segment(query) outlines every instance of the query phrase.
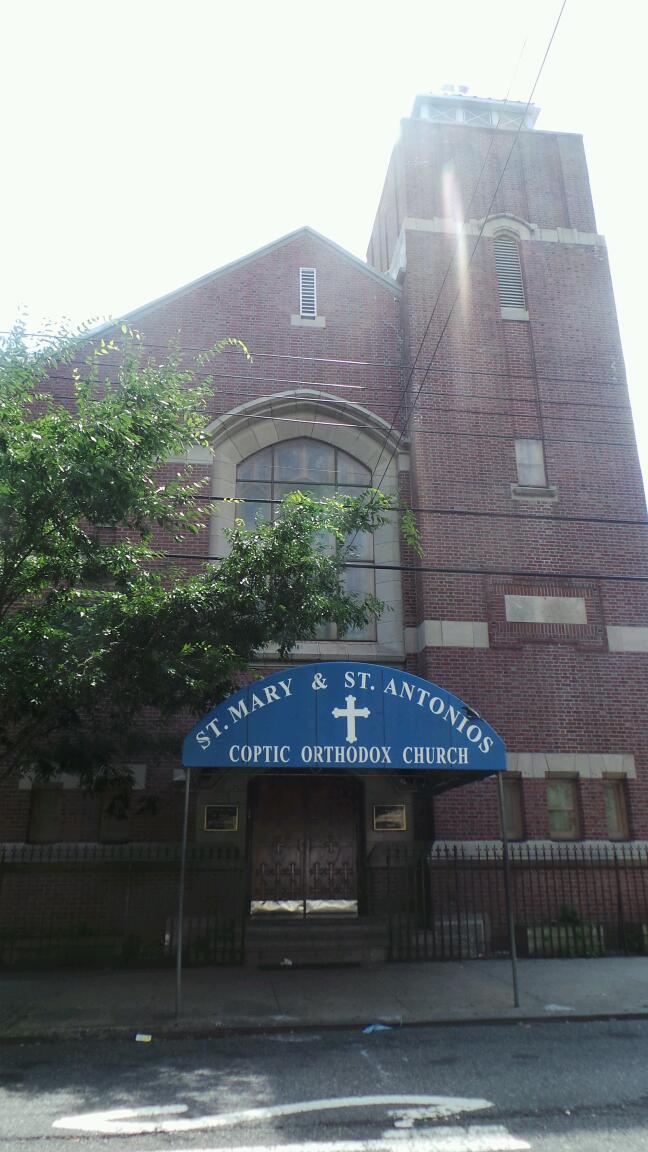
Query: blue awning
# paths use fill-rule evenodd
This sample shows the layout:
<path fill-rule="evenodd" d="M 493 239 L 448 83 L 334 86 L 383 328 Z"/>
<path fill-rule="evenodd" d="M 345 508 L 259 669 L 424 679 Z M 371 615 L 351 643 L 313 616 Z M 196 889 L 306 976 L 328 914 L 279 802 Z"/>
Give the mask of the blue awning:
<path fill-rule="evenodd" d="M 220 703 L 197 723 L 182 743 L 184 767 L 244 769 L 280 768 L 415 773 L 441 773 L 455 784 L 506 770 L 506 752 L 501 736 L 469 706 L 439 685 L 399 669 L 374 664 L 342 661 L 290 666 L 246 686 Z"/>

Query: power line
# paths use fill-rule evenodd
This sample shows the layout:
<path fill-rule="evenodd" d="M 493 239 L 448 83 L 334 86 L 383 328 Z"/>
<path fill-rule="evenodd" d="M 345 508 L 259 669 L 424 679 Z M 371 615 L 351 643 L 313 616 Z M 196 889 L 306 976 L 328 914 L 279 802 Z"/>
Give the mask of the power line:
<path fill-rule="evenodd" d="M 506 172 L 521 132 L 523 123 L 544 67 L 566 5 L 566 0 L 563 0 L 528 100 L 510 148 L 491 198 L 477 237 L 471 251 L 467 266 L 469 268 L 474 257 Z M 461 289 L 459 288 L 456 293 L 435 345 L 425 373 L 410 407 L 410 413 L 389 458 L 377 487 L 380 488 L 392 460 L 397 451 L 405 429 L 414 413 L 415 408 L 454 311 Z M 460 251 L 460 240 L 459 240 L 437 296 L 430 319 L 426 327 L 415 358 L 415 364 L 427 337 L 448 273 Z M 400 404 L 404 400 L 411 378 L 411 373 L 407 379 Z M 476 182 L 471 203 L 485 167 L 485 161 Z M 383 451 L 389 439 L 386 435 L 383 446 Z M 496 137 L 492 133 L 491 142 Z"/>
<path fill-rule="evenodd" d="M 372 367 L 389 368 L 399 371 L 409 371 L 413 374 L 422 372 L 427 373 L 429 368 L 422 366 L 408 365 L 407 361 L 361 361 L 299 355 L 290 355 L 277 352 L 260 352 L 255 348 L 252 353 L 252 359 L 268 358 L 288 359 L 306 362 L 335 364 L 352 368 L 357 367 L 368 368 Z M 435 372 L 455 377 L 470 376 L 535 381 L 536 375 L 517 371 L 501 371 L 494 369 L 475 369 L 463 368 L 453 365 L 445 366 L 437 361 L 435 365 Z M 538 372 L 536 378 L 545 382 L 583 385 L 627 389 L 625 379 L 603 379 L 580 376 L 560 375 Z M 218 355 L 235 355 L 235 349 L 226 348 Z M 149 345 L 143 340 L 139 346 L 165 349 L 164 345 Z M 69 376 L 50 373 L 48 379 L 58 378 L 68 380 Z M 229 374 L 229 377 L 243 380 L 252 378 L 240 374 Z M 207 373 L 201 368 L 201 375 L 206 375 L 220 377 L 220 373 Z M 333 383 L 322 383 L 321 387 L 336 387 Z M 88 362 L 78 358 L 77 363 L 83 366 Z M 572 403 L 587 403 L 573 399 Z M 388 386 L 398 387 L 395 380 L 393 384 Z M 542 399 L 544 404 L 553 402 Z M 471 350 L 464 348 L 463 353 Z"/>
<path fill-rule="evenodd" d="M 417 435 L 425 435 L 440 438 L 448 438 L 476 440 L 497 440 L 510 442 L 515 438 L 513 434 L 478 432 L 464 432 L 452 430 L 441 430 L 426 428 L 421 428 L 417 430 Z M 373 429 L 373 425 L 366 423 L 316 420 L 311 417 L 306 419 L 276 415 L 263 415 L 255 414 L 253 419 L 307 424 L 315 427 L 319 426 L 352 428 L 361 429 Z M 564 437 L 544 437 L 544 443 L 578 444 L 596 447 L 614 447 L 631 448 L 635 446 L 632 440 L 622 441 L 585 439 Z M 378 483 L 371 486 L 379 488 L 386 476 L 386 469 Z M 390 456 L 390 463 L 394 456 L 395 452 Z"/>
<path fill-rule="evenodd" d="M 278 358 L 317 363 L 329 363 L 352 367 L 379 367 L 428 374 L 430 367 L 408 365 L 406 361 L 363 361 L 270 352 L 260 352 L 255 349 L 252 358 Z M 453 364 L 445 366 L 437 360 L 433 367 L 438 374 L 454 377 L 476 377 L 535 382 L 536 373 L 527 373 L 516 370 L 505 371 L 481 368 L 461 368 Z M 605 379 L 582 376 L 565 375 L 537 372 L 537 379 L 547 383 L 558 383 L 626 389 L 625 379 Z M 602 401 L 579 400 L 572 398 L 560 401 L 542 397 L 543 404 L 566 404 L 608 407 L 624 407 L 629 408 L 629 404 L 620 405 Z M 264 377 L 253 377 L 239 373 L 208 373 L 201 368 L 201 375 L 216 379 L 257 380 L 265 385 L 269 381 Z M 273 382 L 303 383 L 310 386 L 337 387 L 342 386 L 333 382 L 290 380 L 278 377 Z M 58 379 L 70 382 L 69 374 L 49 372 L 46 379 Z M 225 348 L 220 355 L 236 355 L 236 349 Z M 148 344 L 144 340 L 140 346 L 146 347 L 167 348 L 163 345 Z M 78 358 L 77 363 L 84 367 L 88 361 Z M 399 387 L 395 381 L 382 387 Z M 347 387 L 363 388 L 367 385 L 343 385 Z M 526 399 L 515 395 L 504 399 Z M 463 347 L 464 354 L 471 350 Z M 206 351 L 205 347 L 195 350 Z M 535 402 L 535 397 L 527 402 Z M 471 396 L 480 394 L 471 392 Z"/>
<path fill-rule="evenodd" d="M 331 388 L 349 390 L 359 390 L 364 391 L 364 385 L 289 378 L 273 377 L 269 382 L 265 377 L 248 375 L 244 376 L 239 373 L 210 373 L 200 372 L 203 379 L 207 376 L 211 379 L 227 379 L 240 380 L 252 383 L 257 382 L 265 385 L 269 383 L 276 384 L 283 384 L 313 387 Z M 58 379 L 70 382 L 70 375 L 49 373 L 45 379 Z M 111 385 L 118 382 L 110 380 Z"/>
<path fill-rule="evenodd" d="M 312 417 L 303 418 L 286 416 L 279 414 L 265 414 L 255 413 L 247 415 L 243 412 L 242 417 L 259 421 L 266 421 L 307 425 L 312 428 L 321 427 L 336 427 L 375 431 L 375 426 L 366 422 L 316 419 Z M 510 442 L 516 438 L 514 433 L 466 432 L 448 429 L 417 428 L 417 435 L 447 438 L 477 440 L 496 440 Z M 635 439 L 623 441 L 587 439 L 570 437 L 553 437 L 543 436 L 543 444 L 578 444 L 603 447 L 635 448 Z M 379 488 L 384 481 L 387 470 L 396 453 L 395 448 L 379 481 L 372 486 Z M 497 415 L 507 419 L 508 413 L 492 413 L 490 417 Z M 402 443 L 404 431 L 399 435 L 398 444 Z M 591 421 L 596 424 L 605 424 L 610 423 L 603 421 Z M 319 397 L 314 403 L 320 403 Z M 435 410 L 431 405 L 430 410 Z"/>
<path fill-rule="evenodd" d="M 648 518 L 642 520 L 631 518 L 565 515 L 557 515 L 549 513 L 497 512 L 478 510 L 419 506 L 408 509 L 417 515 L 432 515 L 490 519 L 504 519 L 516 521 L 529 521 L 534 524 L 547 522 L 568 523 L 590 523 L 599 525 L 648 527 Z M 242 496 L 228 497 L 209 495 L 202 496 L 197 492 L 190 497 L 200 502 L 207 502 L 263 504 L 279 506 L 284 502 L 280 499 L 266 497 L 248 497 Z M 242 479 L 240 483 L 271 484 L 270 480 Z M 358 484 L 345 484 L 344 489 L 355 488 L 366 491 L 366 486 Z M 305 490 L 308 491 L 308 482 L 304 482 Z"/>
<path fill-rule="evenodd" d="M 463 237 L 459 235 L 451 258 L 446 268 L 432 308 L 431 313 L 418 346 L 411 368 L 407 375 L 390 427 L 384 437 L 378 462 L 387 445 L 399 412 L 406 399 L 408 389 L 429 332 L 451 269 L 460 253 Z M 478 236 L 470 256 L 466 270 L 470 267 L 486 223 L 526 116 L 540 75 L 567 0 L 563 0 L 563 4 L 552 34 L 533 88 L 517 130 L 508 156 L 492 197 Z M 470 211 L 483 175 L 485 171 L 496 136 L 493 131 L 490 136 L 488 146 L 470 198 L 466 215 Z M 461 289 L 459 289 L 444 323 L 427 367 L 429 371 L 448 325 Z M 406 418 L 377 487 L 380 488 L 392 460 L 397 451 L 408 422 Z M 426 370 L 410 411 L 411 417 L 427 376 Z M 516 72 L 519 64 L 519 58 L 515 67 Z"/>
<path fill-rule="evenodd" d="M 482 497 L 484 492 L 484 479 L 471 479 L 460 477 L 454 477 L 451 484 L 453 490 L 462 488 L 477 489 Z M 644 505 L 646 501 L 643 485 L 635 488 L 631 491 L 624 489 L 622 495 L 622 501 L 625 505 L 629 498 L 639 498 Z M 491 485 L 491 490 L 495 497 L 498 491 L 507 491 L 510 501 L 510 484 L 519 482 L 502 478 Z M 443 488 L 447 490 L 447 483 L 440 479 L 431 477 L 426 479 L 426 488 L 431 489 Z"/>
<path fill-rule="evenodd" d="M 511 401 L 530 404 L 535 404 L 535 398 L 513 393 L 506 395 L 475 391 L 468 393 L 450 394 L 442 392 L 437 393 L 441 398 L 446 397 L 461 400 L 484 399 L 506 403 Z M 542 402 L 544 406 L 600 408 L 610 410 L 626 411 L 631 414 L 632 410 L 629 404 L 619 404 L 602 401 L 570 399 L 566 400 L 554 400 L 543 397 Z M 239 374 L 222 375 L 214 372 L 209 378 L 215 381 L 222 379 L 233 379 L 245 383 L 249 378 Z M 66 383 L 71 383 L 69 375 L 50 373 L 46 380 L 60 380 Z M 76 400 L 75 393 L 66 394 L 57 391 L 52 394 L 58 399 Z M 218 395 L 241 394 L 241 389 L 224 388 L 219 391 Z M 310 386 L 328 387 L 343 387 L 339 385 L 318 382 L 310 382 Z M 253 399 L 265 399 L 270 403 L 279 398 L 271 394 L 263 396 L 254 396 Z M 105 379 L 98 382 L 103 385 L 119 385 L 118 381 Z M 436 405 L 424 405 L 418 405 L 418 410 L 436 410 Z M 319 396 L 317 402 L 338 402 L 331 398 Z M 581 379 L 573 382 L 588 386 L 592 381 Z M 268 385 L 279 381 L 269 381 L 259 378 L 260 382 Z M 531 379 L 531 377 L 522 377 L 515 374 L 516 379 Z M 489 376 L 493 374 L 485 370 L 481 375 Z M 348 387 L 365 389 L 365 385 Z M 506 376 L 510 378 L 510 374 L 497 374 Z"/>
<path fill-rule="evenodd" d="M 283 359 L 307 363 L 332 364 L 353 368 L 378 368 L 410 371 L 414 373 L 426 373 L 430 370 L 426 367 L 410 364 L 405 360 L 364 360 L 317 356 L 295 353 L 285 353 L 274 350 L 270 351 L 260 350 L 256 348 L 250 349 L 253 359 Z M 483 376 L 497 378 L 534 381 L 535 375 L 516 371 L 505 372 L 494 369 L 475 369 L 463 368 L 453 365 L 445 367 L 437 361 L 434 368 L 437 372 L 454 376 Z M 624 379 L 605 379 L 566 375 L 560 375 L 538 372 L 538 379 L 547 382 L 583 384 L 605 387 L 627 387 Z M 138 347 L 168 351 L 169 345 L 149 341 L 145 338 L 138 342 Z M 208 346 L 204 345 L 188 345 L 183 343 L 182 351 L 193 351 L 204 353 Z M 224 348 L 219 356 L 233 356 L 240 355 L 235 348 Z M 47 378 L 70 378 L 50 373 Z M 25 335 L 46 335 L 45 333 L 29 332 Z M 87 361 L 77 358 L 76 362 L 83 366 Z M 332 384 L 324 384 L 323 387 L 332 387 Z M 7 335 L 10 330 L 0 330 Z M 470 349 L 463 348 L 464 355 Z M 236 378 L 247 379 L 239 374 Z M 544 404 L 552 401 L 543 400 Z"/>
<path fill-rule="evenodd" d="M 537 412 L 528 413 L 507 409 L 472 409 L 458 404 L 452 407 L 443 407 L 436 403 L 424 403 L 417 406 L 417 412 L 428 412 L 448 414 L 454 414 L 458 416 L 483 416 L 490 419 L 501 418 L 538 420 Z M 596 407 L 629 412 L 629 416 L 626 420 L 612 421 L 605 417 L 601 419 L 578 415 L 545 415 L 546 420 L 624 426 L 633 429 L 634 425 L 630 409 L 622 406 L 584 401 L 542 401 L 548 404 L 562 407 L 577 406 L 589 409 Z M 491 396 L 486 393 L 472 393 L 466 399 L 480 398 L 503 404 L 511 401 L 524 404 L 535 405 L 535 399 L 519 396 Z M 304 399 L 319 405 L 339 405 L 339 401 L 334 397 L 325 395 L 314 398 L 305 396 Z M 73 401 L 77 398 L 74 393 L 64 393 L 55 389 L 52 394 L 54 399 Z M 241 398 L 241 389 L 227 387 L 219 389 L 218 396 L 234 395 Z M 342 385 L 327 385 L 312 381 L 312 387 L 321 387 L 356 388 L 364 390 L 364 386 Z M 274 401 L 280 402 L 282 397 L 274 395 L 260 397 L 254 396 L 251 400 L 267 400 L 271 407 Z M 223 376 L 216 374 L 211 379 L 235 379 L 245 382 L 247 378 L 234 374 Z M 49 375 L 48 380 L 59 379 L 69 383 L 69 377 Z M 103 386 L 107 384 L 116 385 L 118 381 L 100 381 Z M 447 398 L 441 393 L 437 393 L 440 399 Z M 256 414 L 250 414 L 250 419 L 257 419 Z M 101 397 L 95 397 L 96 402 L 100 402 Z M 297 395 L 294 401 L 300 401 Z"/>
<path fill-rule="evenodd" d="M 441 438 L 451 438 L 477 440 L 497 440 L 511 442 L 516 438 L 514 434 L 479 432 L 463 432 L 452 430 L 440 430 L 425 428 L 417 428 L 417 435 L 430 436 Z M 544 444 L 573 444 L 590 445 L 596 447 L 610 447 L 635 448 L 635 440 L 618 441 L 606 439 L 589 439 L 569 437 L 555 437 L 543 436 L 542 439 Z M 386 469 L 379 482 L 373 486 L 379 488 L 385 478 Z M 396 451 L 395 449 L 389 461 L 393 460 Z M 359 427 L 365 427 L 362 425 L 355 425 Z"/>
<path fill-rule="evenodd" d="M 533 420 L 539 419 L 536 412 L 525 413 L 513 410 L 492 410 L 455 407 L 444 407 L 433 403 L 418 405 L 418 412 L 430 412 L 466 416 L 487 417 L 491 420 L 495 418 Z M 554 416 L 548 415 L 546 419 L 556 421 L 580 423 L 603 424 L 607 426 L 615 426 L 633 428 L 634 424 L 631 417 L 625 420 L 613 421 L 606 417 L 600 419 L 579 415 L 572 416 L 560 414 Z M 533 400 L 523 402 L 533 404 Z"/>
<path fill-rule="evenodd" d="M 525 570 L 507 569 L 471 568 L 419 565 L 389 564 L 350 560 L 348 567 L 372 570 L 407 572 L 417 574 L 460 575 L 492 576 L 541 580 L 551 579 L 562 580 L 568 579 L 628 583 L 648 584 L 648 576 L 634 576 L 623 574 L 601 573 L 582 571 Z M 204 556 L 196 556 L 190 553 L 177 553 L 164 551 L 158 554 L 160 558 L 191 560 L 198 564 L 219 561 L 227 558 L 210 555 Z"/>

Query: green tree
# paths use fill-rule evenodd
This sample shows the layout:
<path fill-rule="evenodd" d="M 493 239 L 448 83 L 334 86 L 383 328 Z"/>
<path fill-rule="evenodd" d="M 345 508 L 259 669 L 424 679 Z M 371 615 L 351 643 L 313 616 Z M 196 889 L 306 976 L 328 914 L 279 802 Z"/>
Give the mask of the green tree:
<path fill-rule="evenodd" d="M 383 523 L 394 504 L 377 491 L 318 502 L 299 492 L 286 498 L 275 520 L 247 531 L 240 520 L 231 533 L 231 551 L 225 559 L 194 574 L 170 569 L 167 557 L 152 546 L 156 529 L 175 542 L 201 529 L 210 513 L 200 500 L 202 486 L 187 469 L 161 483 L 160 466 L 206 440 L 204 430 L 207 387 L 199 378 L 207 360 L 231 343 L 250 356 L 238 340 L 224 340 L 188 368 L 177 348 L 160 363 L 144 356 L 135 333 L 123 328 L 119 340 L 56 337 L 43 349 L 30 349 L 19 326 L 0 347 L 0 778 L 35 765 L 43 775 L 59 770 L 77 772 L 86 786 L 120 777 L 142 743 L 151 744 L 151 709 L 170 722 L 206 710 L 225 696 L 259 649 L 275 644 L 284 658 L 299 639 L 311 638 L 320 624 L 333 619 L 342 633 L 379 614 L 383 606 L 372 597 L 361 602 L 344 593 L 341 578 L 352 538 Z M 65 399 L 51 395 L 54 378 L 67 380 Z M 334 546 L 322 547 L 323 533 Z"/>

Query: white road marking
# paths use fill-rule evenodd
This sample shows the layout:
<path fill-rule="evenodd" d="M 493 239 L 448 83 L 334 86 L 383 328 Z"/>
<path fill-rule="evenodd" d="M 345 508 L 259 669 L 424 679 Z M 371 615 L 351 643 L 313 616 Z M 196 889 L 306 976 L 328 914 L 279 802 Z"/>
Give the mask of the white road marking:
<path fill-rule="evenodd" d="M 401 1096 L 381 1095 L 326 1099 L 263 1107 L 216 1115 L 199 1116 L 193 1119 L 143 1120 L 139 1118 L 172 1115 L 187 1111 L 186 1105 L 150 1107 L 135 1109 L 120 1109 L 63 1117 L 53 1122 L 53 1128 L 113 1135 L 139 1135 L 151 1133 L 175 1133 L 220 1128 L 302 1114 L 353 1108 L 383 1107 L 429 1109 L 428 1118 L 446 1118 L 451 1115 L 493 1108 L 492 1102 L 483 1099 L 442 1096 Z M 339 1152 L 334 1146 L 332 1152 Z"/>
<path fill-rule="evenodd" d="M 413 1108 L 390 1110 L 387 1115 L 394 1120 L 394 1127 L 397 1129 L 413 1129 L 417 1121 L 428 1120 L 433 1120 L 441 1118 L 448 1118 L 453 1115 L 455 1110 L 451 1108 L 445 1110 L 441 1107 L 437 1105 L 432 1107 Z"/>
<path fill-rule="evenodd" d="M 237 1148 L 237 1152 L 529 1152 L 531 1146 L 526 1142 L 511 1136 L 501 1125 L 487 1126 L 471 1126 L 456 1128 L 437 1128 L 431 1134 L 405 1138 L 391 1133 L 381 1139 L 355 1140 L 338 1140 L 330 1142 L 304 1142 L 285 1144 L 259 1145 Z M 192 1148 L 192 1152 L 223 1152 L 222 1148 L 213 1147 Z M 165 1152 L 187 1152 L 180 1149 L 170 1150 L 165 1148 Z"/>

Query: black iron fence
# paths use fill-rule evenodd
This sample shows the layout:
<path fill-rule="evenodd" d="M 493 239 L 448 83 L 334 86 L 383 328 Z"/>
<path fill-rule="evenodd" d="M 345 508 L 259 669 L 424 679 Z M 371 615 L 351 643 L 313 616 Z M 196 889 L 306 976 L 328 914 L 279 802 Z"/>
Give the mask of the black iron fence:
<path fill-rule="evenodd" d="M 13 967 L 56 964 L 145 965 L 173 963 L 177 936 L 177 912 L 180 848 L 176 845 L 141 845 L 111 846 L 75 845 L 11 846 L 0 849 L 0 965 Z M 187 964 L 237 964 L 243 960 L 246 882 L 244 861 L 238 850 L 207 846 L 189 846 L 185 888 L 184 953 Z"/>
<path fill-rule="evenodd" d="M 119 846 L 76 845 L 8 846 L 0 849 L 0 965 L 8 967 L 63 964 L 136 965 L 173 964 L 176 943 L 179 846 L 154 844 Z M 592 844 L 578 845 L 512 845 L 510 871 L 517 952 L 524 957 L 558 957 L 648 953 L 648 846 Z M 369 858 L 360 910 L 375 930 L 376 918 L 386 925 L 389 957 L 394 960 L 451 960 L 509 955 L 502 849 L 497 844 L 439 845 L 413 854 L 386 850 Z M 249 910 L 245 859 L 238 850 L 198 845 L 189 847 L 185 888 L 184 955 L 186 964 L 240 964 L 245 958 L 245 930 Z"/>
<path fill-rule="evenodd" d="M 589 844 L 579 845 L 511 845 L 510 873 L 517 954 L 528 957 L 600 956 L 605 954 L 648 953 L 648 848 L 643 845 Z M 381 863 L 369 870 L 368 893 L 370 911 L 383 909 L 388 921 L 390 958 L 396 960 L 451 960 L 509 955 L 510 947 L 506 909 L 503 859 L 500 845 L 436 846 L 421 854 L 386 853 Z"/>

